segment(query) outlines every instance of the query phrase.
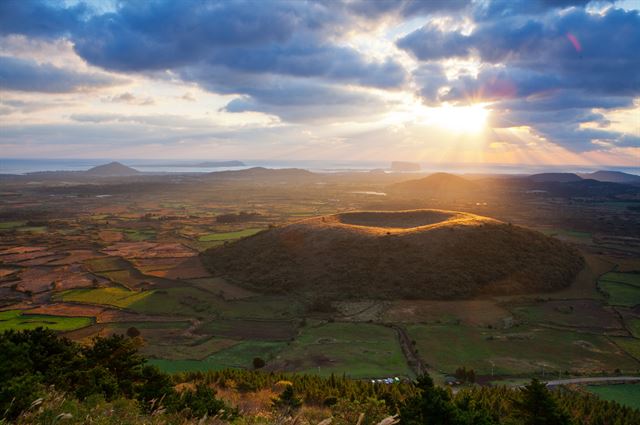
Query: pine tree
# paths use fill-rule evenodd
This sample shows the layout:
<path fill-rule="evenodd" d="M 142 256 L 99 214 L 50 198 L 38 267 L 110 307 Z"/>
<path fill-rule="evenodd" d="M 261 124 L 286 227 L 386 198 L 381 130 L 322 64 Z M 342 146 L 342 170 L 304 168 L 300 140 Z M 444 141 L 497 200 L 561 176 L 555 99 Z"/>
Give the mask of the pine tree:
<path fill-rule="evenodd" d="M 570 419 L 566 412 L 560 408 L 545 385 L 545 384 L 534 378 L 531 382 L 521 390 L 520 399 L 514 401 L 514 406 L 520 419 L 524 425 L 566 425 L 570 424 Z"/>

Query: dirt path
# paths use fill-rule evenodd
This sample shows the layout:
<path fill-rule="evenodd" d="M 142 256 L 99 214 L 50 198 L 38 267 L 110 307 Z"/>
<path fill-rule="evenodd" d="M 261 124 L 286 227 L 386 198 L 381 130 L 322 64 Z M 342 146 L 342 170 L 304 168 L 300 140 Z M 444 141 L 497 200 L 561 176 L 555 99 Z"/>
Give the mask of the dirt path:
<path fill-rule="evenodd" d="M 626 376 L 617 376 L 613 377 L 600 377 L 582 378 L 578 378 L 558 380 L 551 380 L 546 382 L 546 387 L 552 387 L 561 385 L 578 384 L 596 384 L 609 383 L 613 384 L 626 383 L 640 382 L 640 377 Z"/>
<path fill-rule="evenodd" d="M 420 375 L 428 370 L 425 365 L 415 352 L 414 347 L 410 338 L 406 332 L 403 327 L 396 325 L 392 324 L 388 325 L 395 330 L 398 336 L 401 348 L 409 366 L 413 370 L 416 375 Z"/>

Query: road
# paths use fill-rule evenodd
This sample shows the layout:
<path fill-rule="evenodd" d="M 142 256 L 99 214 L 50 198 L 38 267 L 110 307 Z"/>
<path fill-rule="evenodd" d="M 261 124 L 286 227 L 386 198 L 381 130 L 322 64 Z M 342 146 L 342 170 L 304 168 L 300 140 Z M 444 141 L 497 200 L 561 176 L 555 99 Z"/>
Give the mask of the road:
<path fill-rule="evenodd" d="M 427 369 L 417 354 L 410 338 L 407 334 L 405 330 L 400 326 L 391 324 L 393 325 L 388 325 L 395 330 L 398 336 L 399 341 L 403 352 L 409 366 L 413 370 L 416 375 L 420 375 L 426 371 Z"/>
<path fill-rule="evenodd" d="M 546 382 L 547 387 L 552 387 L 561 385 L 580 384 L 590 384 L 613 383 L 625 383 L 640 382 L 640 377 L 636 376 L 616 376 L 612 377 L 597 377 L 575 378 L 571 379 L 551 380 Z"/>

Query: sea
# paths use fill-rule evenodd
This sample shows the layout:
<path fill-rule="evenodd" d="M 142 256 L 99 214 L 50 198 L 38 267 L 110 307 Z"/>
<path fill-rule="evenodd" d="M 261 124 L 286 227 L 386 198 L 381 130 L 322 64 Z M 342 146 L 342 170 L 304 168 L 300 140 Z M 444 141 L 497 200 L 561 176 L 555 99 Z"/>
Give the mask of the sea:
<path fill-rule="evenodd" d="M 237 159 L 245 164 L 244 166 L 230 167 L 202 167 L 194 166 L 203 162 L 224 161 L 228 160 L 207 159 L 187 160 L 111 159 L 107 158 L 95 159 L 52 159 L 0 158 L 0 174 L 24 174 L 48 171 L 84 171 L 96 166 L 108 163 L 116 160 L 121 163 L 146 173 L 206 173 L 215 171 L 240 170 L 255 167 L 261 167 L 278 169 L 287 168 L 300 168 L 315 172 L 325 173 L 369 171 L 375 169 L 390 170 L 390 161 L 357 161 L 335 160 L 253 160 Z M 544 165 L 500 164 L 420 163 L 422 173 L 445 172 L 460 174 L 532 174 L 546 172 L 566 172 L 583 173 L 601 170 L 618 171 L 640 175 L 640 167 L 626 167 L 602 165 L 595 166 L 573 165 L 554 166 Z"/>

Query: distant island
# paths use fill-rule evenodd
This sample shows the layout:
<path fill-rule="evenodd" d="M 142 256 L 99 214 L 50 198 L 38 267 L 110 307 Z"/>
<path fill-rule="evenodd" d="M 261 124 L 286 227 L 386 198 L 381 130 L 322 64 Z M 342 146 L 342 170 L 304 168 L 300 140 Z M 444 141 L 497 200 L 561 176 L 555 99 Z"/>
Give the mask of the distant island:
<path fill-rule="evenodd" d="M 136 175 L 140 174 L 140 171 L 130 167 L 124 165 L 118 162 L 111 162 L 111 163 L 100 165 L 92 168 L 86 171 L 85 174 L 93 176 L 104 177 L 112 177 L 129 176 Z"/>

